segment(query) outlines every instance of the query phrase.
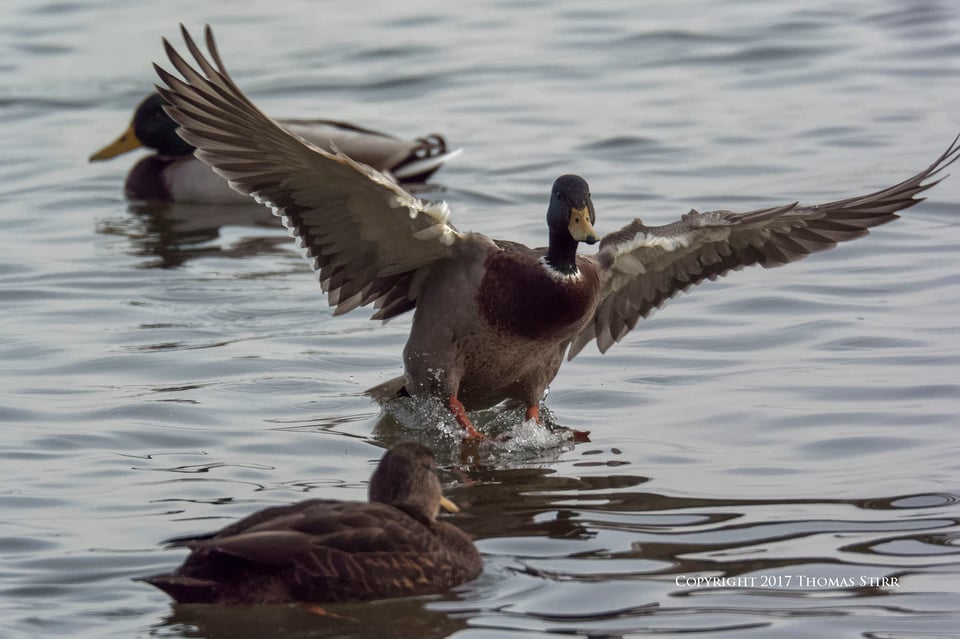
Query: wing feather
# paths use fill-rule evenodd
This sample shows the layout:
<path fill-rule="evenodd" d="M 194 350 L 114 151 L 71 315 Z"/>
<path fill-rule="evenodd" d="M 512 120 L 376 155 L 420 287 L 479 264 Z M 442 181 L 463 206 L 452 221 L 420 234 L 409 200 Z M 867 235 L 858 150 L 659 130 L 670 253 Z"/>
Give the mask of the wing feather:
<path fill-rule="evenodd" d="M 229 181 L 231 187 L 271 207 L 298 240 L 338 314 L 372 303 L 379 309 L 373 317 L 386 319 L 416 306 L 416 298 L 408 288 L 414 274 L 423 271 L 452 254 L 452 246 L 462 237 L 448 221 L 449 212 L 445 203 L 434 204 L 421 201 L 397 186 L 391 178 L 335 150 L 328 152 L 291 133 L 261 111 L 242 93 L 225 69 L 209 26 L 204 30 L 208 54 L 204 54 L 185 28 L 181 27 L 186 46 L 196 65 L 191 65 L 164 39 L 165 53 L 181 78 L 155 65 L 158 75 L 167 86 L 157 88 L 170 105 L 165 109 L 178 124 L 180 137 L 197 147 L 196 156 Z"/>
<path fill-rule="evenodd" d="M 590 323 L 571 342 L 568 358 L 572 358 L 594 338 L 601 353 L 625 336 L 637 323 L 676 294 L 707 279 L 713 280 L 733 270 L 756 264 L 766 267 L 780 266 L 867 234 L 870 228 L 898 218 L 897 212 L 923 201 L 919 194 L 937 184 L 941 178 L 929 181 L 960 157 L 959 135 L 941 156 L 925 169 L 907 180 L 870 194 L 807 207 L 795 203 L 738 214 L 729 211 L 689 212 L 678 221 L 662 226 L 647 227 L 638 219 L 603 238 L 598 254 L 594 258 L 599 264 L 602 280 L 601 301 Z"/>

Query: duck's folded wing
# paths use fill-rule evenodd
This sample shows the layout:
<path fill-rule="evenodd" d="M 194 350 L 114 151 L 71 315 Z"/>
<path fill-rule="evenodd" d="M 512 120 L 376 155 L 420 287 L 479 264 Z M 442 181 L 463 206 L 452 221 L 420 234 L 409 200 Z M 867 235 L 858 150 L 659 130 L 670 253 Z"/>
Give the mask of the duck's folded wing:
<path fill-rule="evenodd" d="M 169 104 L 168 113 L 180 126 L 179 135 L 198 148 L 195 155 L 228 180 L 232 188 L 272 207 L 299 240 L 338 314 L 374 302 L 379 310 L 373 317 L 384 320 L 415 306 L 418 288 L 431 264 L 450 255 L 460 235 L 449 223 L 446 203 L 428 204 L 408 194 L 385 176 L 335 150 L 330 153 L 291 134 L 254 106 L 229 76 L 219 56 L 209 26 L 204 33 L 212 64 L 182 27 L 183 38 L 199 69 L 192 68 L 164 39 L 166 53 L 183 80 L 154 65 L 167 88 L 157 87 Z"/>
<path fill-rule="evenodd" d="M 363 571 L 369 577 L 384 568 L 384 560 L 390 561 L 396 570 L 400 563 L 420 563 L 422 559 L 444 552 L 440 541 L 430 528 L 402 517 L 376 518 L 377 513 L 361 512 L 331 512 L 324 515 L 324 521 L 278 521 L 272 526 L 240 532 L 239 534 L 195 540 L 185 545 L 194 551 L 200 551 L 203 562 L 216 562 L 218 557 L 233 557 L 257 564 L 301 569 L 315 576 L 335 577 L 344 570 Z"/>
<path fill-rule="evenodd" d="M 600 352 L 604 352 L 633 329 L 637 322 L 677 293 L 707 279 L 713 280 L 733 270 L 755 264 L 765 267 L 780 266 L 867 234 L 869 228 L 897 219 L 896 212 L 922 201 L 918 194 L 938 183 L 926 181 L 960 157 L 959 136 L 938 159 L 922 172 L 896 185 L 871 194 L 813 206 L 800 206 L 796 203 L 739 214 L 728 211 L 699 212 L 692 210 L 676 222 L 662 226 L 647 227 L 638 219 L 603 238 L 598 254 L 594 258 L 599 264 L 602 280 L 601 302 L 592 320 L 571 343 L 568 357 L 572 359 L 587 343 L 596 338 Z"/>

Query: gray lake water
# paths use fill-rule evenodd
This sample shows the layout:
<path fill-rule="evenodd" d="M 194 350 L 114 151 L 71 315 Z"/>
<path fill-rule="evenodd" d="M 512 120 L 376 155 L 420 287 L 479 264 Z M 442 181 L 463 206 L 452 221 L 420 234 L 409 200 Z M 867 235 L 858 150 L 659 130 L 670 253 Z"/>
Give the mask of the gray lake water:
<path fill-rule="evenodd" d="M 555 176 L 574 171 L 589 179 L 602 233 L 642 215 L 648 223 L 666 223 L 693 207 L 741 210 L 794 201 L 813 203 L 864 193 L 898 182 L 931 163 L 960 129 L 960 3 L 945 0 L 656 2 L 325 2 L 137 3 L 6 0 L 0 10 L 0 424 L 0 637 L 237 637 L 394 636 L 427 637 L 657 636 L 935 638 L 960 636 L 960 174 L 929 191 L 929 200 L 868 237 L 782 269 L 742 271 L 678 297 L 603 356 L 592 346 L 561 371 L 546 402 L 556 424 L 591 431 L 592 442 L 574 446 L 534 433 L 466 455 L 434 407 L 402 403 L 384 414 L 361 391 L 398 373 L 409 316 L 380 326 L 363 309 L 334 319 L 307 264 L 269 211 L 251 207 L 150 206 L 124 201 L 122 183 L 133 156 L 91 166 L 85 158 L 125 128 L 133 107 L 155 82 L 149 62 L 162 60 L 161 35 L 179 42 L 177 23 L 215 26 L 224 59 L 241 86 L 271 115 L 340 118 L 410 137 L 438 130 L 466 152 L 436 175 L 430 197 L 449 201 L 457 227 L 543 245 L 547 194 Z M 411 436 L 437 448 L 449 493 L 464 509 L 450 520 L 474 535 L 487 563 L 483 575 L 453 595 L 345 606 L 333 620 L 294 608 L 173 607 L 164 594 L 130 579 L 177 566 L 184 552 L 159 547 L 165 538 L 210 530 L 261 507 L 312 497 L 359 499 L 384 445 Z M 478 418 L 492 428 L 516 426 L 520 416 L 491 412 Z"/>

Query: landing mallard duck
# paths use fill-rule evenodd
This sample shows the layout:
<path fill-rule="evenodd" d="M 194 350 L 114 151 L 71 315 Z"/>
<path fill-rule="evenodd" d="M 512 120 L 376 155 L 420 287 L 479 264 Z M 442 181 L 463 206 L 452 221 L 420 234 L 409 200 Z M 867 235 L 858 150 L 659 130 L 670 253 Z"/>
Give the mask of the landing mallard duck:
<path fill-rule="evenodd" d="M 164 102 L 159 94 L 153 93 L 140 103 L 128 128 L 113 142 L 90 156 L 90 162 L 106 160 L 141 147 L 151 148 L 156 152 L 139 160 L 130 171 L 125 181 L 125 193 L 128 198 L 138 200 L 185 202 L 209 204 L 249 203 L 251 199 L 231 189 L 226 182 L 193 156 L 195 147 L 183 141 L 177 133 L 177 124 L 163 111 Z M 279 121 L 287 130 L 304 139 L 327 150 L 335 147 L 355 160 L 373 167 L 402 183 L 413 184 L 425 182 L 445 161 L 458 154 L 460 150 L 448 150 L 444 137 L 434 134 L 413 140 L 403 140 L 387 134 L 334 120 L 305 120 L 289 119 Z"/>
<path fill-rule="evenodd" d="M 140 579 L 164 591 L 180 603 L 261 604 L 337 602 L 419 595 L 444 591 L 477 577 L 482 569 L 482 558 L 468 535 L 456 527 L 436 520 L 440 505 L 454 512 L 458 508 L 442 495 L 442 487 L 436 475 L 432 451 L 418 442 L 397 443 L 383 456 L 369 483 L 369 503 L 314 500 L 265 509 L 211 534 L 169 541 L 172 546 L 189 548 L 192 552 L 175 572 Z"/>
<path fill-rule="evenodd" d="M 369 391 L 380 398 L 404 394 L 441 397 L 470 436 L 478 435 L 465 411 L 492 406 L 505 400 L 525 405 L 527 418 L 538 418 L 538 404 L 566 354 L 571 359 L 595 338 L 602 353 L 626 335 L 645 316 L 681 290 L 748 265 L 779 266 L 867 234 L 868 228 L 897 219 L 895 212 L 919 203 L 918 195 L 936 182 L 923 183 L 960 157 L 958 139 L 928 168 L 899 184 L 871 194 L 815 206 L 786 205 L 738 214 L 729 211 L 691 212 L 665 226 L 647 226 L 639 219 L 604 237 L 595 256 L 577 256 L 578 243 L 597 243 L 594 207 L 586 180 L 576 175 L 563 175 L 554 182 L 547 212 L 549 247 L 536 249 L 453 228 L 446 203 L 426 203 L 397 188 L 389 179 L 339 153 L 323 151 L 290 135 L 251 103 L 227 74 L 208 27 L 205 38 L 215 68 L 183 29 L 184 38 L 201 71 L 194 70 L 165 39 L 166 53 L 185 81 L 154 65 L 168 88 L 161 91 L 172 105 L 168 112 L 183 126 L 182 137 L 198 147 L 197 155 L 230 180 L 233 187 L 271 206 L 300 239 L 337 314 L 371 303 L 378 309 L 372 318 L 388 319 L 415 308 L 410 336 L 404 351 L 404 375 Z"/>

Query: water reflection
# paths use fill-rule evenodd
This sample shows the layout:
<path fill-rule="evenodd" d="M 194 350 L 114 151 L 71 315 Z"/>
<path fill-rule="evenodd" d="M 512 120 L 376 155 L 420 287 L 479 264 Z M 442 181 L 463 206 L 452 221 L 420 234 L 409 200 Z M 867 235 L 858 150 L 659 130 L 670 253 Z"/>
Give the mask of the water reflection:
<path fill-rule="evenodd" d="M 281 636 L 287 639 L 326 637 L 361 636 L 373 637 L 388 636 L 403 639 L 424 639 L 445 637 L 468 626 L 465 619 L 424 608 L 424 597 L 368 603 L 342 604 L 325 608 L 323 613 L 299 606 L 264 606 L 245 608 L 211 605 L 173 605 L 171 614 L 152 629 L 151 636 L 200 637 L 207 639 L 232 639 L 242 637 L 272 637 Z"/>
<path fill-rule="evenodd" d="M 215 257 L 242 258 L 260 254 L 296 253 L 295 243 L 283 227 L 281 220 L 269 209 L 251 200 L 249 204 L 200 204 L 160 202 L 130 202 L 127 206 L 128 216 L 102 219 L 97 225 L 96 231 L 101 234 L 127 237 L 131 244 L 130 254 L 150 258 L 141 264 L 142 268 L 176 268 L 196 257 Z M 413 194 L 423 199 L 442 199 L 446 188 L 437 184 L 412 184 L 404 186 Z M 246 234 L 234 241 L 228 241 L 224 236 L 224 227 L 237 227 L 256 230 L 255 234 Z"/>
<path fill-rule="evenodd" d="M 259 254 L 288 252 L 294 249 L 292 241 L 282 229 L 280 221 L 267 209 L 259 205 L 201 205 L 152 202 L 137 202 L 128 204 L 129 217 L 109 218 L 98 223 L 97 233 L 127 237 L 131 245 L 130 254 L 150 258 L 139 265 L 144 268 L 175 268 L 196 257 L 220 257 L 241 258 Z M 230 244 L 223 242 L 222 231 L 225 226 L 237 226 L 260 230 L 260 234 L 244 237 Z"/>

